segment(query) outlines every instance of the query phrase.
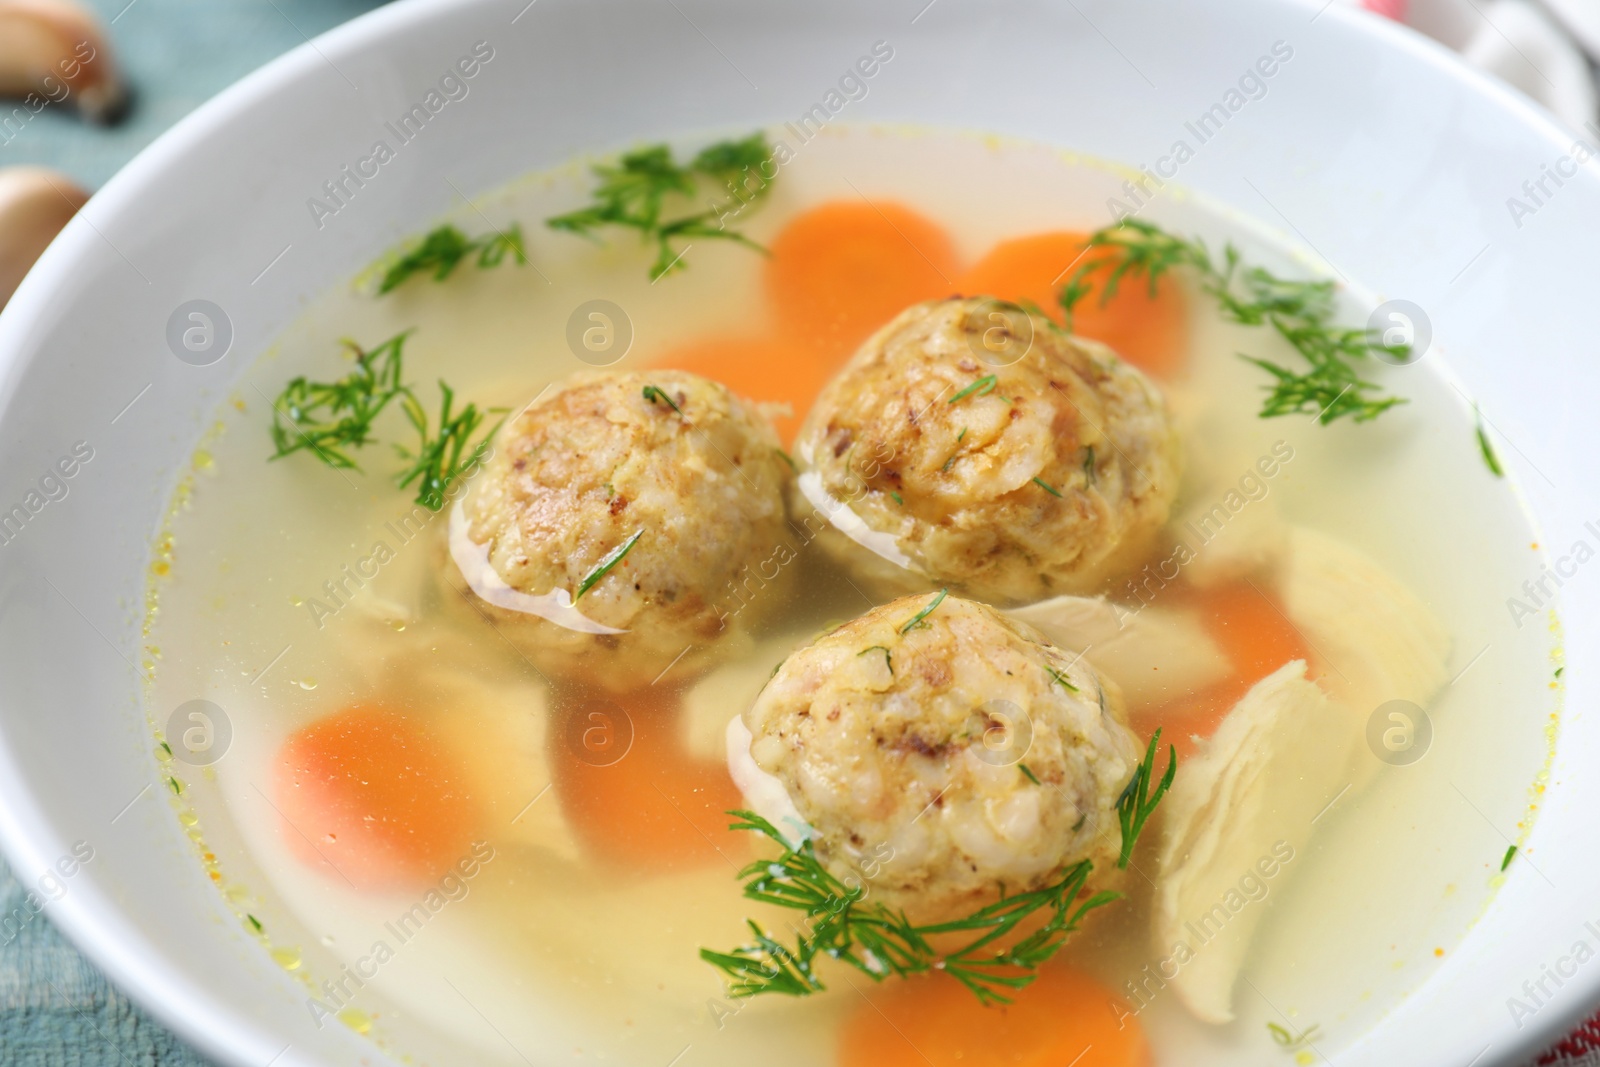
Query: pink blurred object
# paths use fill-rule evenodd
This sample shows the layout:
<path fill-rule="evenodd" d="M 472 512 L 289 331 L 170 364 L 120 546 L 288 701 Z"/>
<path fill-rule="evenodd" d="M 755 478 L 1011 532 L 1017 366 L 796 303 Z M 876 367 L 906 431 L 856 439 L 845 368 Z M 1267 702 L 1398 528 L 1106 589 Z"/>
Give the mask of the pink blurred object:
<path fill-rule="evenodd" d="M 1543 6 L 1533 0 L 1343 0 L 1348 4 L 1411 27 L 1459 53 L 1467 62 L 1500 78 L 1547 108 L 1576 132 L 1596 120 L 1597 100 L 1595 81 L 1585 54 L 1568 29 Z M 1587 11 L 1600 38 L 1600 5 L 1593 0 L 1549 0 L 1554 7 Z"/>
<path fill-rule="evenodd" d="M 1406 22 L 1407 0 L 1361 0 L 1361 6 L 1366 10 L 1399 22 Z"/>

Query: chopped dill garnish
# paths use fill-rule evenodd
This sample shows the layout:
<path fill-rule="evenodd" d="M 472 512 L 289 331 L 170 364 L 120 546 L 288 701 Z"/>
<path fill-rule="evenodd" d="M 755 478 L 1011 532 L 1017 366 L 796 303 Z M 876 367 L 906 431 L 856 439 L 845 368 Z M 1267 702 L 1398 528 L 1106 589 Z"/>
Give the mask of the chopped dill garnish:
<path fill-rule="evenodd" d="M 764 133 L 758 132 L 742 140 L 722 141 L 706 147 L 686 165 L 678 164 L 669 146 L 661 144 L 626 153 L 615 163 L 599 164 L 590 168 L 598 180 L 590 206 L 546 219 L 547 227 L 597 240 L 596 232 L 610 226 L 636 230 L 644 244 L 655 243 L 658 255 L 648 274 L 652 281 L 682 268 L 683 251 L 676 250 L 674 242 L 698 238 L 730 240 L 764 253 L 765 248 L 726 226 L 726 218 L 766 195 L 773 181 L 760 173 L 762 167 L 773 155 Z M 665 208 L 668 197 L 695 198 L 701 180 L 714 181 L 732 206 L 725 211 L 714 204 L 706 210 L 665 219 Z M 753 172 L 758 183 L 753 188 L 749 179 Z"/>
<path fill-rule="evenodd" d="M 246 919 L 255 932 L 259 934 L 263 932 L 264 928 L 262 923 L 252 914 L 246 913 Z"/>
<path fill-rule="evenodd" d="M 684 417 L 682 411 L 665 391 L 654 385 L 645 385 L 642 391 L 643 398 L 654 405 L 658 400 L 666 404 L 681 417 Z"/>
<path fill-rule="evenodd" d="M 899 632 L 903 635 L 923 623 L 924 619 L 936 609 L 945 598 L 948 592 L 947 588 L 943 588 L 932 598 L 931 602 L 900 628 Z"/>
<path fill-rule="evenodd" d="M 904 502 L 900 493 L 896 491 L 890 491 L 889 495 L 895 501 L 897 505 L 903 506 Z"/>
<path fill-rule="evenodd" d="M 159 746 L 168 757 L 172 757 L 174 754 L 172 749 L 169 743 L 164 740 L 159 742 Z M 1557 675 L 1559 678 L 1560 672 L 1558 668 Z"/>
<path fill-rule="evenodd" d="M 788 465 L 793 470 L 797 471 L 798 469 L 794 460 L 782 447 L 774 450 Z"/>
<path fill-rule="evenodd" d="M 996 375 L 991 374 L 978 379 L 951 398 L 947 403 L 952 405 L 972 396 L 982 396 L 992 391 L 996 388 L 998 380 Z"/>
<path fill-rule="evenodd" d="M 1061 492 L 1038 477 L 1034 477 L 1032 481 L 1053 495 L 1060 498 L 1064 495 Z"/>
<path fill-rule="evenodd" d="M 1177 758 L 1175 746 L 1170 746 L 1167 767 L 1158 785 L 1151 791 L 1161 731 L 1158 727 L 1149 743 L 1146 754 L 1117 801 L 1118 814 L 1122 832 L 1122 845 L 1117 866 L 1124 869 L 1128 866 L 1136 842 L 1147 820 L 1171 785 L 1177 769 Z"/>
<path fill-rule="evenodd" d="M 476 252 L 479 269 L 489 269 L 499 266 L 509 253 L 518 265 L 526 265 L 527 261 L 522 232 L 519 224 L 514 223 L 507 228 L 476 238 L 469 238 L 453 225 L 443 225 L 426 234 L 421 241 L 392 254 L 378 289 L 379 295 L 388 293 L 415 275 L 431 272 L 435 281 L 444 281 L 464 259 Z"/>
<path fill-rule="evenodd" d="M 1504 478 L 1504 471 L 1498 456 L 1487 435 L 1478 406 L 1474 403 L 1475 429 L 1476 438 L 1483 461 L 1491 473 L 1498 478 Z"/>
<path fill-rule="evenodd" d="M 1506 851 L 1500 865 L 1500 872 L 1506 871 L 1514 858 L 1518 850 L 1517 846 L 1513 844 Z"/>
<path fill-rule="evenodd" d="M 174 794 L 181 796 L 183 792 L 183 787 L 181 782 L 176 778 L 168 775 L 165 779 L 168 786 Z"/>
<path fill-rule="evenodd" d="M 1297 1034 L 1278 1024 L 1267 1021 L 1266 1026 L 1275 1043 L 1287 1051 L 1293 1052 L 1304 1048 L 1312 1044 L 1319 1034 L 1320 1026 L 1315 1024 Z"/>
<path fill-rule="evenodd" d="M 1557 667 L 1554 672 L 1554 678 L 1560 679 L 1564 671 L 1564 667 Z"/>
<path fill-rule="evenodd" d="M 858 658 L 874 651 L 882 651 L 888 668 L 893 675 L 892 656 L 891 651 L 886 646 L 874 645 L 867 648 L 858 653 Z"/>
<path fill-rule="evenodd" d="M 354 358 L 357 366 L 347 375 L 333 382 L 314 382 L 301 375 L 289 381 L 273 404 L 272 438 L 276 449 L 271 458 L 275 460 L 302 450 L 311 450 L 324 464 L 337 469 L 361 469 L 348 451 L 370 444 L 373 423 L 390 402 L 407 391 L 402 379 L 404 343 L 410 331 L 400 333 L 368 351 L 347 338 L 342 343 Z"/>
<path fill-rule="evenodd" d="M 1340 328 L 1333 323 L 1335 284 L 1331 281 L 1299 281 L 1281 278 L 1261 267 L 1246 267 L 1232 244 L 1225 246 L 1220 266 L 1201 241 L 1178 238 L 1145 221 L 1130 218 L 1091 234 L 1087 248 L 1107 251 L 1077 269 L 1058 295 L 1070 326 L 1073 309 L 1098 286 L 1102 307 L 1113 297 L 1124 278 L 1145 277 L 1153 297 L 1160 276 L 1180 267 L 1195 273 L 1201 289 L 1216 300 L 1224 317 L 1246 326 L 1270 326 L 1304 358 L 1307 368 L 1293 368 L 1246 355 L 1241 357 L 1271 375 L 1259 416 L 1267 418 L 1296 413 L 1311 414 L 1324 426 L 1345 415 L 1363 423 L 1406 401 L 1381 394 L 1379 385 L 1361 377 L 1356 367 L 1372 355 L 1383 352 L 1402 362 L 1410 355 L 1410 345 L 1385 345 L 1365 329 Z"/>
<path fill-rule="evenodd" d="M 642 527 L 622 544 L 603 557 L 595 567 L 585 576 L 573 598 L 574 603 L 597 583 L 627 555 L 645 532 Z"/>
<path fill-rule="evenodd" d="M 1036 786 L 1043 785 L 1033 771 L 1025 764 L 1019 764 L 1019 768 L 1025 777 Z"/>
<path fill-rule="evenodd" d="M 957 443 L 960 443 L 964 438 L 967 432 L 967 428 L 963 427 L 958 434 L 957 439 Z"/>
<path fill-rule="evenodd" d="M 759 832 L 783 848 L 777 859 L 757 859 L 738 872 L 747 899 L 804 912 L 793 948 L 778 941 L 759 924 L 747 919 L 753 942 L 724 953 L 702 948 L 699 957 L 716 967 L 729 981 L 728 995 L 738 999 L 769 993 L 803 997 L 826 989 L 815 967 L 823 957 L 848 965 L 874 981 L 940 971 L 962 983 L 985 1005 L 1010 1003 L 1010 994 L 1032 984 L 1037 970 L 1060 950 L 1086 914 L 1119 898 L 1115 892 L 1098 892 L 1080 900 L 1093 864 L 1086 860 L 1064 869 L 1058 879 L 1040 890 L 1009 896 L 955 921 L 925 925 L 914 924 L 902 913 L 868 899 L 865 885 L 846 885 L 816 858 L 811 838 L 792 848 L 772 823 L 749 811 L 734 811 L 730 829 Z M 1021 925 L 1039 913 L 1049 916 L 1041 926 L 1002 949 Z M 971 934 L 973 939 L 950 947 L 951 935 Z M 941 947 L 937 951 L 928 939 L 937 939 Z"/>
<path fill-rule="evenodd" d="M 1045 669 L 1052 679 L 1073 693 L 1080 693 L 1079 688 L 1072 683 L 1061 670 L 1046 664 Z"/>
<path fill-rule="evenodd" d="M 1096 454 L 1093 445 L 1085 447 L 1085 456 L 1082 467 L 1087 485 L 1093 485 L 1096 480 Z"/>
<path fill-rule="evenodd" d="M 442 379 L 438 381 L 441 398 L 437 436 L 430 435 L 427 412 L 408 389 L 405 393 L 401 406 L 420 437 L 415 453 L 397 446 L 396 451 L 412 465 L 395 477 L 396 486 L 402 489 L 417 481 L 416 503 L 436 512 L 441 510 L 454 483 L 480 463 L 503 419 L 493 425 L 473 445 L 473 438 L 489 414 L 503 414 L 506 409 L 480 409 L 470 402 L 458 413 L 452 414 L 454 391 Z"/>

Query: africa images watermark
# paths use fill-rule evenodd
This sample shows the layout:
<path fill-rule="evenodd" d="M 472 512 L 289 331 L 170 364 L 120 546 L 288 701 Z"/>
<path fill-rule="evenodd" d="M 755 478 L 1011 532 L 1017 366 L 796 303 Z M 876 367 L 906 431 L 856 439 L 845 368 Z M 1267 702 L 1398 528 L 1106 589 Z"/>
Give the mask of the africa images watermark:
<path fill-rule="evenodd" d="M 1543 563 L 1539 575 L 1522 583 L 1522 596 L 1507 597 L 1506 606 L 1516 627 L 1520 629 L 1528 617 L 1535 616 L 1553 602 L 1559 589 L 1577 574 L 1579 568 L 1597 555 L 1596 545 L 1600 543 L 1600 525 L 1591 520 L 1584 523 L 1584 528 L 1593 540 L 1593 545 L 1588 538 L 1578 538 L 1568 552 L 1556 558 L 1553 563 Z"/>
<path fill-rule="evenodd" d="M 795 120 L 784 124 L 784 129 L 795 141 L 794 147 L 781 137 L 774 139 L 769 154 L 755 167 L 746 167 L 739 177 L 726 183 L 726 196 L 720 201 L 712 201 L 707 205 L 716 215 L 716 226 L 722 230 L 760 197 L 782 168 L 797 158 L 798 150 L 813 140 L 851 103 L 866 99 L 870 92 L 870 82 L 895 56 L 894 48 L 886 40 L 879 40 L 837 79 L 836 86 L 830 87 L 820 99 Z"/>
<path fill-rule="evenodd" d="M 94 61 L 98 53 L 89 41 L 83 40 L 76 44 L 71 55 L 58 60 L 53 70 L 45 72 L 38 80 L 41 91 L 30 91 L 22 99 L 19 106 L 12 109 L 10 114 L 0 119 L 0 147 L 8 146 L 36 116 L 50 106 L 61 104 L 71 95 L 71 82 L 79 76 L 84 66 Z"/>
<path fill-rule="evenodd" d="M 1130 1007 L 1123 1007 L 1112 1000 L 1111 1009 L 1121 1028 L 1127 1016 L 1140 1014 L 1200 951 L 1222 934 L 1231 920 L 1251 905 L 1263 902 L 1270 893 L 1270 882 L 1297 856 L 1293 846 L 1282 839 L 1272 845 L 1270 854 L 1261 856 L 1211 907 L 1199 915 L 1185 920 L 1184 930 L 1187 936 L 1178 938 L 1166 955 L 1149 963 L 1137 974 L 1124 982 L 1123 991 Z"/>
<path fill-rule="evenodd" d="M 1175 541 L 1171 552 L 1165 557 L 1145 565 L 1142 571 L 1126 580 L 1129 601 L 1138 601 L 1133 608 L 1118 607 L 1120 623 L 1126 623 L 1127 619 L 1150 604 L 1167 585 L 1178 578 L 1183 568 L 1195 560 L 1204 548 L 1222 534 L 1232 520 L 1252 504 L 1265 500 L 1271 491 L 1271 482 L 1295 456 L 1295 450 L 1287 441 L 1280 439 L 1248 469 L 1207 510 L 1194 512 L 1181 528 L 1181 538 Z"/>
<path fill-rule="evenodd" d="M 437 86 L 430 89 L 421 100 L 395 119 L 384 123 L 384 128 L 394 139 L 381 138 L 374 142 L 368 154 L 343 167 L 322 185 L 322 197 L 307 198 L 306 205 L 317 230 L 324 228 L 327 219 L 338 214 L 353 201 L 366 184 L 378 176 L 382 168 L 397 158 L 399 151 L 420 136 L 425 127 L 451 103 L 465 100 L 470 92 L 470 83 L 495 56 L 494 48 L 486 41 L 480 40 L 438 79 Z"/>
<path fill-rule="evenodd" d="M 301 600 L 317 629 L 322 629 L 327 621 L 349 606 L 368 583 L 376 578 L 383 567 L 397 557 L 398 551 L 416 539 L 436 517 L 446 512 L 462 494 L 473 477 L 493 454 L 492 446 L 487 446 L 464 459 L 459 475 L 449 480 L 442 491 L 443 503 L 438 511 L 415 503 L 408 512 L 384 523 L 385 530 L 393 537 L 395 544 L 382 537 L 376 539 L 368 552 L 351 563 L 344 564 L 337 575 L 322 584 L 321 591 L 326 600 L 310 597 Z"/>
<path fill-rule="evenodd" d="M 74 843 L 69 851 L 58 858 L 54 865 L 44 870 L 35 881 L 34 886 L 25 893 L 22 902 L 0 919 L 0 947 L 6 946 L 16 939 L 24 927 L 45 910 L 48 904 L 61 900 L 68 893 L 67 881 L 95 857 L 94 849 L 88 842 L 81 840 Z"/>
<path fill-rule="evenodd" d="M 1219 134 L 1227 123 L 1250 103 L 1264 98 L 1268 92 L 1268 82 L 1295 55 L 1293 47 L 1281 39 L 1272 43 L 1268 52 L 1262 55 L 1224 92 L 1219 100 L 1203 111 L 1192 121 L 1184 122 L 1184 130 L 1190 136 L 1177 139 L 1166 154 L 1158 157 L 1154 163 L 1139 166 L 1141 178 L 1124 181 L 1122 189 L 1125 198 L 1109 197 L 1105 206 L 1113 220 L 1119 222 L 1139 212 L 1195 156 L 1197 149 Z"/>
<path fill-rule="evenodd" d="M 1521 230 L 1526 219 L 1535 215 L 1554 198 L 1569 180 L 1576 177 L 1580 168 L 1590 160 L 1600 156 L 1600 150 L 1594 146 L 1600 143 L 1600 126 L 1592 119 L 1583 128 L 1595 139 L 1593 144 L 1582 139 L 1575 139 L 1569 151 L 1551 163 L 1542 163 L 1538 175 L 1523 181 L 1520 192 L 1522 196 L 1507 197 L 1506 207 L 1514 227 Z"/>
<path fill-rule="evenodd" d="M 336 978 L 323 980 L 320 987 L 322 997 L 307 997 L 306 1006 L 319 1029 L 348 1006 L 358 992 L 376 977 L 383 965 L 393 959 L 399 948 L 410 942 L 449 904 L 464 900 L 470 892 L 470 883 L 496 855 L 493 845 L 481 841 L 472 843 L 469 854 L 454 865 L 409 908 L 384 925 L 388 938 L 377 938 L 367 952 L 349 964 L 345 964 Z"/>

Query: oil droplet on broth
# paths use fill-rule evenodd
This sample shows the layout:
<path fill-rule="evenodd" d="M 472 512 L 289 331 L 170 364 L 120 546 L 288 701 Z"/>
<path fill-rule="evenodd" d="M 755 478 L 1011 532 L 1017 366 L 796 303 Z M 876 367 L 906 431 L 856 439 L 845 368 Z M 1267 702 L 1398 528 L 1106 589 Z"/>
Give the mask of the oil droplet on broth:
<path fill-rule="evenodd" d="M 371 1030 L 373 1020 L 367 1013 L 351 1008 L 346 1008 L 338 1013 L 336 1017 L 344 1024 L 357 1033 L 365 1035 Z"/>

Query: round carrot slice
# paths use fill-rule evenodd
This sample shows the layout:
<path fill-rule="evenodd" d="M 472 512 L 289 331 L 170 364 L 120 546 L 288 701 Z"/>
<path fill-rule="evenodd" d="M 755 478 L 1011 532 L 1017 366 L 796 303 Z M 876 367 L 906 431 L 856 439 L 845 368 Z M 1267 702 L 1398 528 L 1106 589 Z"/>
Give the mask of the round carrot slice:
<path fill-rule="evenodd" d="M 728 829 L 727 811 L 744 805 L 722 762 L 699 760 L 684 750 L 679 728 L 680 700 L 672 691 L 652 688 L 624 696 L 575 691 L 565 694 L 555 705 L 548 743 L 554 786 L 563 810 L 590 854 L 609 863 L 651 871 L 667 871 L 726 861 L 726 856 L 742 856 L 741 847 Z"/>
<path fill-rule="evenodd" d="M 870 202 L 863 200 L 826 202 L 797 216 L 772 241 L 765 275 L 766 289 L 778 323 L 785 336 L 820 350 L 830 374 L 872 333 L 911 304 L 953 294 L 959 269 L 953 243 L 942 227 L 907 207 L 893 202 Z"/>
<path fill-rule="evenodd" d="M 1097 270 L 1088 277 L 1094 288 L 1073 310 L 1073 329 L 1077 333 L 1109 345 L 1126 360 L 1158 378 L 1169 379 L 1180 373 L 1187 354 L 1187 302 L 1176 280 L 1167 275 L 1160 280 L 1153 297 L 1144 277 L 1124 277 L 1110 301 L 1101 301 L 1103 272 Z M 1015 302 L 1032 301 L 1058 322 L 1064 321 L 1058 298 L 1060 290 L 1083 266 L 1106 262 L 1104 253 L 1086 253 L 1087 234 L 1059 231 L 1000 241 L 958 280 L 958 288 L 964 295 L 986 295 Z"/>
<path fill-rule="evenodd" d="M 728 338 L 698 340 L 673 350 L 652 362 L 652 366 L 689 371 L 722 383 L 739 395 L 759 402 L 788 405 L 790 412 L 772 419 L 781 439 L 787 447 L 793 440 L 808 409 L 835 368 L 813 348 L 778 338 Z"/>
<path fill-rule="evenodd" d="M 468 854 L 478 826 L 478 807 L 465 790 L 464 775 L 427 731 L 399 713 L 376 707 L 354 707 L 320 719 L 290 736 L 280 752 L 276 790 L 279 811 L 288 825 L 283 832 L 290 848 L 309 864 L 325 863 L 357 889 L 387 889 L 432 882 Z"/>
<path fill-rule="evenodd" d="M 1183 757 L 1193 752 L 1196 738 L 1210 737 L 1236 703 L 1259 681 L 1292 660 L 1309 658 L 1304 639 L 1275 603 L 1249 582 L 1238 582 L 1199 592 L 1193 601 L 1201 608 L 1209 634 L 1223 650 L 1233 670 L 1229 677 L 1206 688 L 1139 713 L 1139 719 L 1152 729 L 1160 725 Z"/>
<path fill-rule="evenodd" d="M 841 1031 L 839 1067 L 1066 1067 L 1148 1067 L 1151 1052 L 1136 1018 L 1121 999 L 1085 974 L 1064 966 L 1043 969 L 1036 981 L 1016 994 L 1011 1005 L 984 1007 L 966 987 L 942 975 L 904 980 L 867 992 L 867 1000 L 848 1019 Z"/>

